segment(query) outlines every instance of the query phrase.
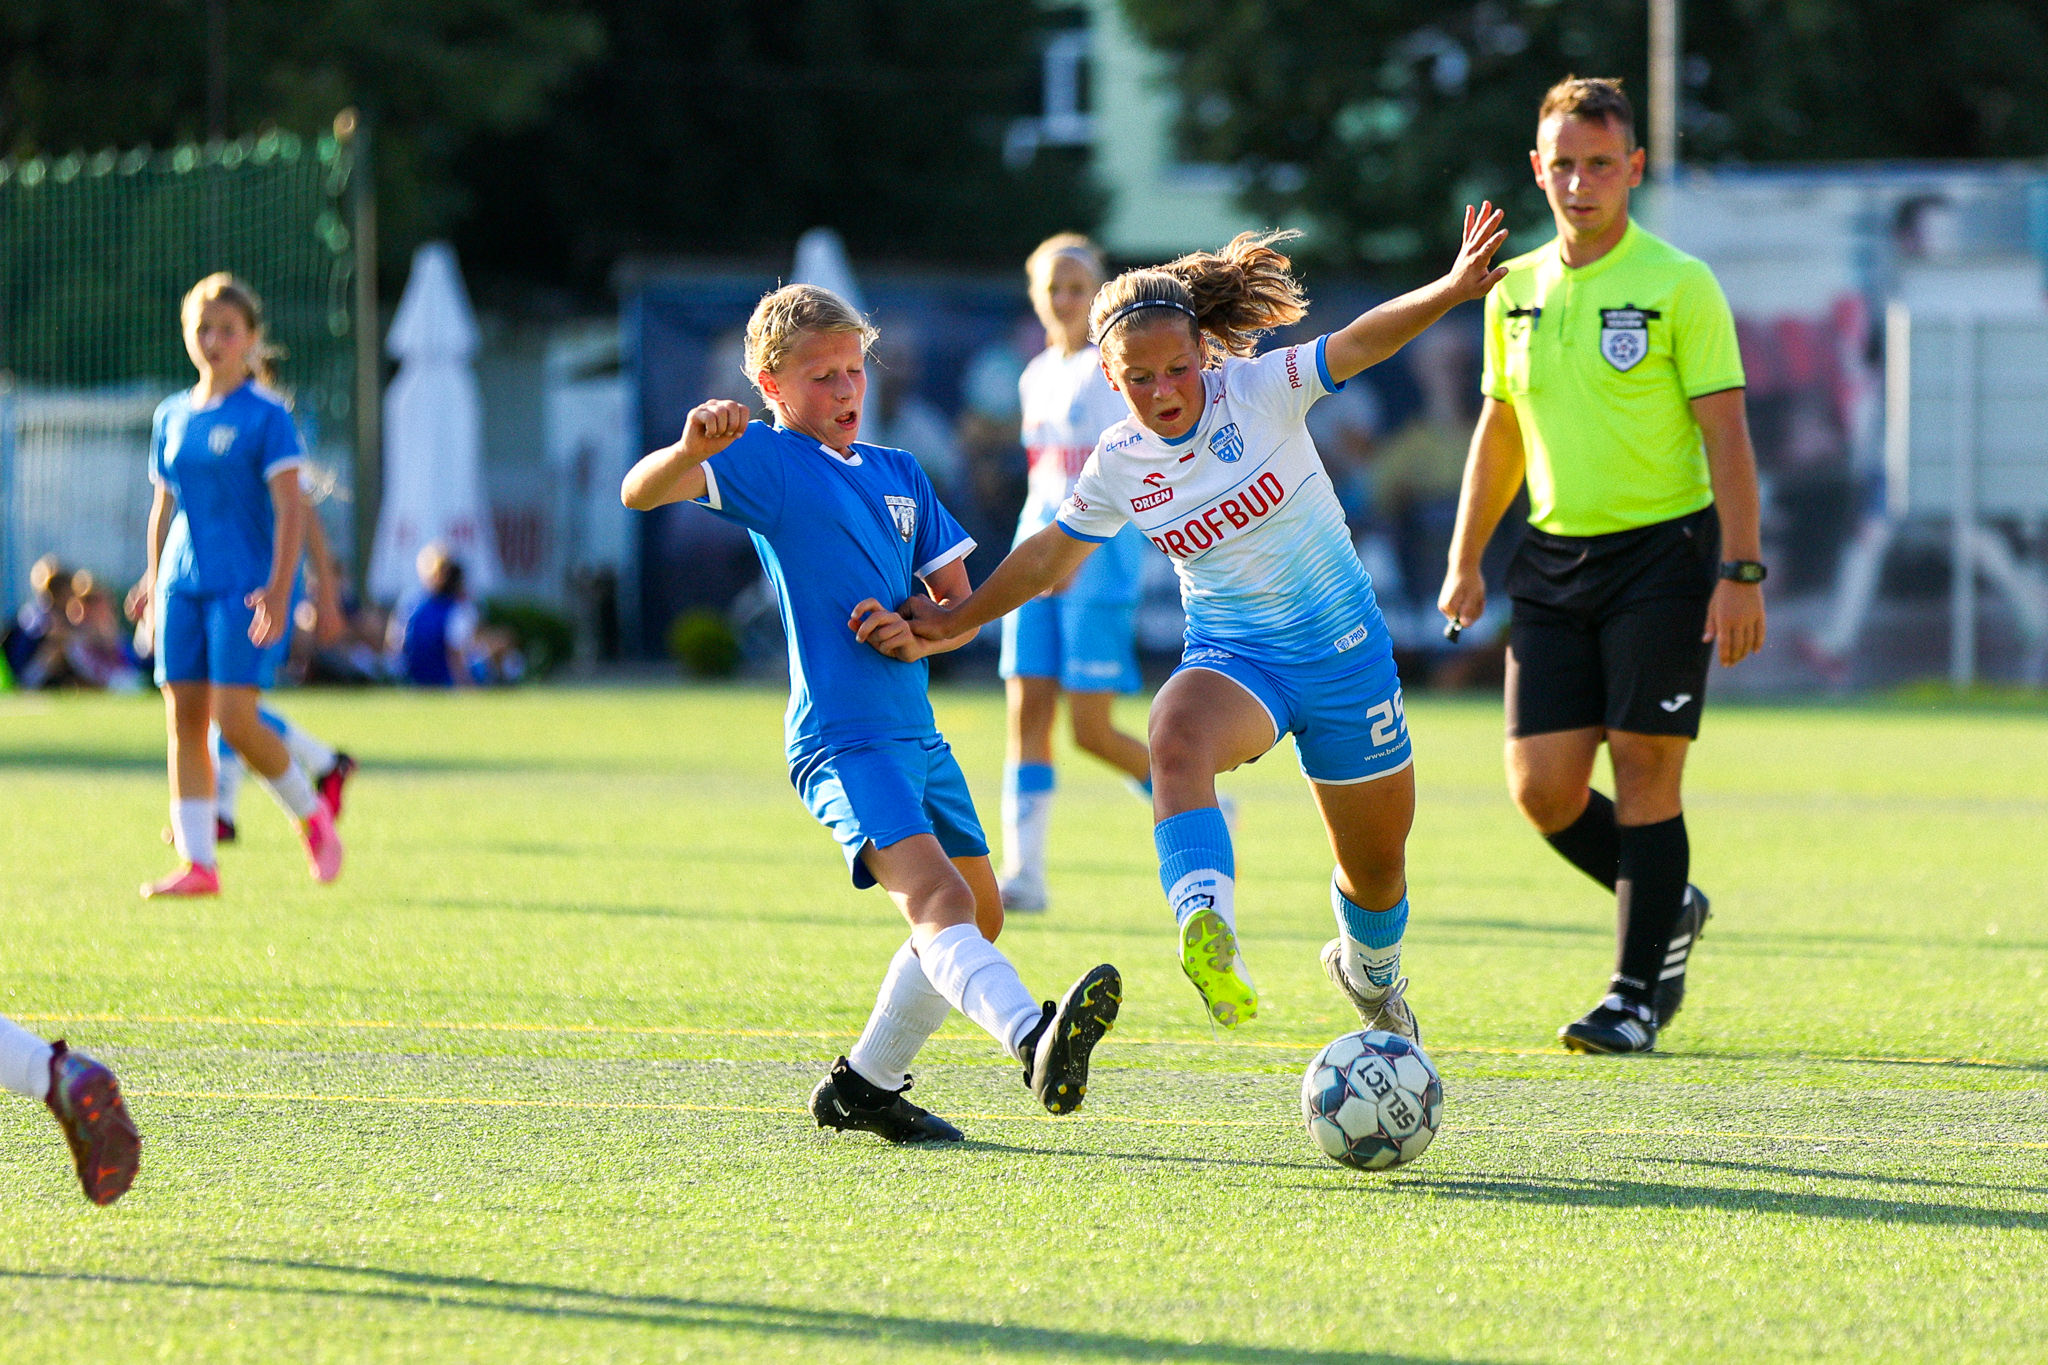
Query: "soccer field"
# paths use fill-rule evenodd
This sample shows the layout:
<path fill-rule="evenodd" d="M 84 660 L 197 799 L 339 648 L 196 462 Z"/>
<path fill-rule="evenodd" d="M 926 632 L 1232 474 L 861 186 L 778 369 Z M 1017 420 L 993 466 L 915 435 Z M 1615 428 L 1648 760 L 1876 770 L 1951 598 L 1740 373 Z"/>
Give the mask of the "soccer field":
<path fill-rule="evenodd" d="M 967 1129 L 969 1142 L 935 1151 L 819 1132 L 802 1107 L 812 1083 L 856 1033 L 903 926 L 878 892 L 858 893 L 782 775 L 778 694 L 758 690 L 529 691 L 476 696 L 285 694 L 286 709 L 363 760 L 343 823 L 351 860 L 338 886 L 314 887 L 284 817 L 251 788 L 218 902 L 144 904 L 135 885 L 166 868 L 160 708 L 151 698 L 0 698 L 0 848 L 7 868 L 0 1012 L 105 1057 L 121 1074 L 146 1142 L 141 1180 L 110 1210 L 81 1200 L 56 1127 L 38 1105 L 0 1098 L 0 1296 L 8 1360 L 1021 1360 L 1140 1361 L 2026 1360 L 2048 1358 L 2048 712 L 1785 708 L 1715 710 L 1689 780 L 1695 878 L 1714 898 L 1686 1009 L 1653 1057 L 1587 1059 L 1559 1051 L 1554 1030 L 1594 1002 L 1611 962 L 1612 905 L 1523 828 L 1501 789 L 1498 703 L 1412 700 L 1421 803 L 1411 854 L 1410 995 L 1448 1087 L 1443 1132 L 1414 1167 L 1366 1176 L 1323 1160 L 1301 1130 L 1298 1074 L 1319 1044 L 1356 1024 L 1315 960 L 1331 929 L 1327 849 L 1288 751 L 1224 779 L 1239 802 L 1240 926 L 1267 1002 L 1255 1024 L 1215 1037 L 1176 963 L 1143 809 L 1101 768 L 1067 757 L 1053 826 L 1053 912 L 1014 920 L 1001 943 L 1046 995 L 1098 960 L 1122 967 L 1126 1002 L 1078 1116 L 1049 1118 L 988 1040 L 956 1015 L 920 1062 L 914 1097 Z M 993 825 L 1003 717 L 995 692 L 942 692 L 937 709 Z"/>

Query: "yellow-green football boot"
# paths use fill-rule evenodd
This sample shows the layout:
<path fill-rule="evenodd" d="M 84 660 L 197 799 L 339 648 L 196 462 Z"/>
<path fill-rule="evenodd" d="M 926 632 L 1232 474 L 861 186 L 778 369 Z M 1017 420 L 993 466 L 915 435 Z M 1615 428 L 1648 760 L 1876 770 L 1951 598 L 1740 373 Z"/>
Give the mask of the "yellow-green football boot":
<path fill-rule="evenodd" d="M 1220 913 L 1210 907 L 1191 912 L 1180 927 L 1181 964 L 1186 975 L 1202 996 L 1213 1019 L 1228 1029 L 1257 1017 L 1259 995 L 1241 953 L 1233 930 Z"/>

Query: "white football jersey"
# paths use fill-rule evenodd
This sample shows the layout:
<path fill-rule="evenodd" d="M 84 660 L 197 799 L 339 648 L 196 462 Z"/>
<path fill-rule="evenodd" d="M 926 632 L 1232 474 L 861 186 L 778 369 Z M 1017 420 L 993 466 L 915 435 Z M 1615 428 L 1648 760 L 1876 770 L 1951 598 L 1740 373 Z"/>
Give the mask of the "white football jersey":
<path fill-rule="evenodd" d="M 1017 525 L 1016 544 L 1052 524 L 1104 430 L 1130 415 L 1122 397 L 1110 387 L 1101 370 L 1099 349 L 1090 345 L 1067 357 L 1049 347 L 1030 361 L 1019 379 L 1022 420 L 1022 442 L 1029 462 L 1027 497 Z M 1138 599 L 1143 557 L 1148 553 L 1142 537 L 1130 532 L 1092 556 L 1066 594 L 1069 598 L 1094 602 L 1134 603 Z"/>
<path fill-rule="evenodd" d="M 1193 431 L 1174 443 L 1159 437 L 1128 416 L 1105 432 L 1056 518 L 1076 538 L 1104 541 L 1130 522 L 1171 559 L 1181 583 L 1188 646 L 1213 645 L 1254 660 L 1310 663 L 1356 648 L 1386 631 L 1367 575 L 1356 556 L 1337 497 L 1303 420 L 1314 402 L 1341 387 L 1330 380 L 1323 339 L 1267 352 L 1253 359 L 1230 358 L 1203 374 L 1207 403 Z"/>

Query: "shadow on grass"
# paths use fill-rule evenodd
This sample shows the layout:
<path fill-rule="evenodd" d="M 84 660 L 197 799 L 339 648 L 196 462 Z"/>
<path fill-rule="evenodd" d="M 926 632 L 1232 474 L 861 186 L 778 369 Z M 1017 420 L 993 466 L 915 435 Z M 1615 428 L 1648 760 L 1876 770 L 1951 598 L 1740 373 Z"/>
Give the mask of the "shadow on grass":
<path fill-rule="evenodd" d="M 0 768 L 39 768 L 101 772 L 149 770 L 161 774 L 166 760 L 162 751 L 94 750 L 52 746 L 44 747 L 8 745 L 0 747 Z"/>
<path fill-rule="evenodd" d="M 959 1352 L 1018 1353 L 1079 1360 L 1196 1361 L 1249 1365 L 1450 1365 L 1449 1358 L 1241 1345 L 1228 1342 L 1191 1343 L 1095 1329 L 1083 1331 L 932 1317 L 874 1314 L 705 1297 L 615 1293 L 566 1285 L 259 1258 L 228 1258 L 229 1265 L 341 1278 L 341 1283 L 288 1284 L 76 1272 L 0 1269 L 0 1279 L 130 1288 L 299 1296 L 347 1301 L 374 1301 L 439 1310 L 450 1308 L 641 1327 L 732 1332 L 833 1343 L 855 1340 L 914 1348 L 948 1348 Z"/>
<path fill-rule="evenodd" d="M 1127 1163 L 1249 1168 L 1300 1171 L 1328 1170 L 1327 1163 L 1236 1157 L 1213 1157 L 1151 1151 L 1128 1151 L 1055 1147 L 1024 1147 L 970 1137 L 957 1144 L 947 1144 L 926 1150 L 960 1150 L 970 1152 L 997 1152 L 1024 1157 L 1088 1160 L 1096 1159 Z"/>
<path fill-rule="evenodd" d="M 1944 1180 L 1915 1176 L 1904 1176 L 1699 1158 L 1650 1157 L 1645 1159 L 1664 1164 L 1801 1178 L 1833 1180 L 1864 1184 L 1895 1185 L 2048 1196 L 2048 1187 Z M 1901 1141 L 1901 1147 L 1909 1147 L 1911 1142 Z"/>
<path fill-rule="evenodd" d="M 1351 1189 L 1368 1196 L 1396 1193 L 1485 1202 L 1601 1209 L 1657 1209 L 1781 1215 L 1900 1225 L 1989 1228 L 2005 1230 L 2048 1231 L 2048 1213 L 1825 1194 L 1676 1184 L 1611 1177 L 1585 1178 L 1529 1175 L 1513 1177 L 1459 1177 L 1351 1185 Z M 1329 1192 L 1331 1185 L 1299 1187 Z"/>

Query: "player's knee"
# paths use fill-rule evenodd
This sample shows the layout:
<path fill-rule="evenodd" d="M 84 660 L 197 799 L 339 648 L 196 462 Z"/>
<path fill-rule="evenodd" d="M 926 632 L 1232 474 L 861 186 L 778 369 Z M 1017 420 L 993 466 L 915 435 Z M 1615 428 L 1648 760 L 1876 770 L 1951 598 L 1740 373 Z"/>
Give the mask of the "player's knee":
<path fill-rule="evenodd" d="M 1155 780 L 1197 774 L 1213 776 L 1214 772 L 1208 743 L 1193 724 L 1173 717 L 1169 717 L 1155 723 L 1151 729 L 1148 743 Z"/>
<path fill-rule="evenodd" d="M 1551 833 L 1568 827 L 1584 808 L 1587 790 L 1583 784 L 1559 781 L 1547 774 L 1524 771 L 1511 772 L 1509 782 L 1512 799 L 1528 821 L 1542 832 Z"/>

